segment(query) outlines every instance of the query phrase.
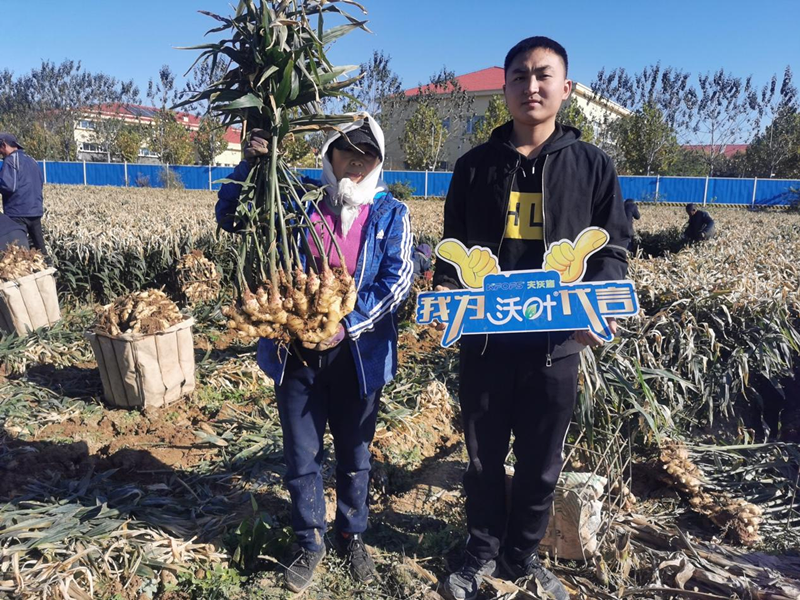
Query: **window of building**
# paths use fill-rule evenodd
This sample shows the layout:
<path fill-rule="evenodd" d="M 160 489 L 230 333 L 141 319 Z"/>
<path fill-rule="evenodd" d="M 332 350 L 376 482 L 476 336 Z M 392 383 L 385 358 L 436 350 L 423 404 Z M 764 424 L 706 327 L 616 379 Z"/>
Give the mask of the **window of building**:
<path fill-rule="evenodd" d="M 159 156 L 158 153 L 152 151 L 148 148 L 141 148 L 138 155 L 141 157 L 152 157 L 156 158 Z"/>
<path fill-rule="evenodd" d="M 93 143 L 83 142 L 80 145 L 80 151 L 87 153 L 106 153 L 105 149 L 102 145 Z"/>
<path fill-rule="evenodd" d="M 475 132 L 475 131 L 480 125 L 483 121 L 485 117 L 477 115 L 470 118 L 467 123 L 466 133 L 471 134 Z"/>
<path fill-rule="evenodd" d="M 96 128 L 95 122 L 91 120 L 80 120 L 79 123 L 79 127 L 85 129 L 92 129 L 92 130 Z"/>

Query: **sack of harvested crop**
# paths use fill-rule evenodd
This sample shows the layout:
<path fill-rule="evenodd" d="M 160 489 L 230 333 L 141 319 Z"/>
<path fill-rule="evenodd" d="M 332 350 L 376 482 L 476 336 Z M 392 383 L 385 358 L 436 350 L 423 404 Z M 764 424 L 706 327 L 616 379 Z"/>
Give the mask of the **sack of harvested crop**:
<path fill-rule="evenodd" d="M 557 483 L 554 500 L 551 509 L 550 520 L 544 537 L 540 544 L 540 550 L 548 553 L 554 558 L 570 560 L 583 560 L 590 557 L 596 553 L 598 544 L 597 535 L 600 529 L 602 516 L 602 495 L 607 482 L 606 478 L 592 473 L 562 472 Z M 507 466 L 507 495 L 510 500 L 512 468 Z"/>
<path fill-rule="evenodd" d="M 97 361 L 106 400 L 113 406 L 132 408 L 160 407 L 165 406 L 191 393 L 195 387 L 193 342 L 191 328 L 194 321 L 181 314 L 176 305 L 157 289 L 131 294 L 103 307 L 99 313 L 93 331 L 87 333 Z"/>
<path fill-rule="evenodd" d="M 46 267 L 43 254 L 36 250 L 26 250 L 12 243 L 4 252 L 0 253 L 0 329 L 8 333 L 16 332 L 20 335 L 25 335 L 32 330 L 53 324 L 61 318 L 54 276 L 55 269 Z"/>

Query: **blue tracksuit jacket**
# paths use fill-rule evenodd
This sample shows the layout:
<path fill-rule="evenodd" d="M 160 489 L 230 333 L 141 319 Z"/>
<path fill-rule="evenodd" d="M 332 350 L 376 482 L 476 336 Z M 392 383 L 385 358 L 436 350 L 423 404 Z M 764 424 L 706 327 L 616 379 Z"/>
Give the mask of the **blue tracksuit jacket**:
<path fill-rule="evenodd" d="M 413 278 L 412 233 L 408 207 L 387 192 L 381 192 L 376 195 L 366 223 L 364 241 L 354 273 L 358 294 L 354 310 L 343 319 L 357 368 L 357 374 L 363 395 L 369 395 L 393 379 L 397 368 L 397 327 L 396 310 L 409 293 Z M 282 382 L 288 350 L 271 340 L 262 338 L 258 345 L 257 359 L 260 366 L 279 386 Z M 241 189 L 240 184 L 228 183 L 221 186 L 215 211 L 217 220 L 223 229 L 234 231 L 233 218 Z M 244 161 L 236 167 L 230 179 L 244 182 L 249 171 L 249 165 Z"/>

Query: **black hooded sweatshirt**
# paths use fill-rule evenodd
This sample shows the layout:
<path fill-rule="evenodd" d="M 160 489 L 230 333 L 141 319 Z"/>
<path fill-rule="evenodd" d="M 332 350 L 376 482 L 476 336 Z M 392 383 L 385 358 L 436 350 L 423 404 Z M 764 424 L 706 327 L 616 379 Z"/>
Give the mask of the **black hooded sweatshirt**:
<path fill-rule="evenodd" d="M 572 127 L 556 124 L 556 129 L 536 158 L 528 159 L 519 153 L 510 141 L 513 121 L 494 129 L 489 140 L 466 153 L 456 163 L 445 205 L 443 238 L 458 238 L 467 248 L 477 245 L 488 247 L 498 256 L 502 271 L 542 268 L 542 259 L 546 246 L 562 240 L 574 241 L 585 227 L 596 226 L 605 229 L 610 237 L 609 243 L 589 258 L 584 281 L 622 280 L 627 273 L 627 249 L 631 233 L 615 168 L 610 158 L 598 148 L 580 140 L 580 131 Z M 583 346 L 570 338 L 571 332 L 464 336 L 461 346 L 482 349 L 512 345 L 518 352 L 521 344 L 531 350 L 546 349 L 547 357 L 554 359 L 580 351 Z M 461 287 L 455 268 L 444 260 L 437 260 L 433 285 L 448 284 Z"/>

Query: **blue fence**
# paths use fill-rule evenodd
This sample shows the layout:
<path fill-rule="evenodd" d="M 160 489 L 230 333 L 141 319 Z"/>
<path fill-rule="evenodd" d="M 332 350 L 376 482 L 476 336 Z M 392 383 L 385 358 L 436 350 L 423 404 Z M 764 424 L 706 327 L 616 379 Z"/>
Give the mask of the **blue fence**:
<path fill-rule="evenodd" d="M 800 180 L 672 177 L 644 177 L 622 176 L 620 181 L 624 198 L 632 198 L 641 202 L 657 202 L 740 205 L 745 206 L 786 206 L 799 197 L 791 189 L 800 190 Z M 165 187 L 164 166 L 133 164 L 107 163 L 55 162 L 41 161 L 39 165 L 47 183 L 104 186 Z M 384 171 L 384 180 L 388 183 L 405 183 L 411 187 L 415 196 L 446 196 L 452 174 L 451 172 Z M 188 166 L 168 166 L 169 170 L 178 177 L 186 189 L 218 190 L 219 184 L 215 182 L 228 176 L 232 172 L 232 167 Z M 300 169 L 301 174 L 318 179 L 321 175 L 321 169 Z"/>

